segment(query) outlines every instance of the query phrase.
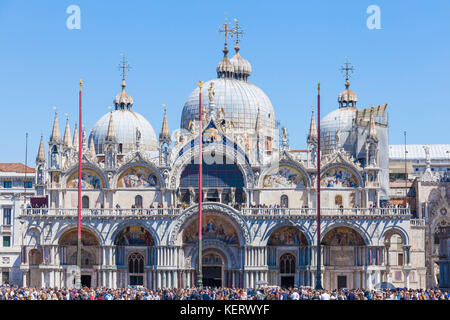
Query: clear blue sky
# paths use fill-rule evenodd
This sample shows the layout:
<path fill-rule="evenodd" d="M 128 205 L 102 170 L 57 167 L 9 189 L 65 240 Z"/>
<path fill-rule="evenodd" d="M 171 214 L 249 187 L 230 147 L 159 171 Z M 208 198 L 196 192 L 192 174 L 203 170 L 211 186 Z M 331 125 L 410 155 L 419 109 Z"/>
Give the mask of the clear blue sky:
<path fill-rule="evenodd" d="M 339 70 L 348 55 L 356 70 L 351 80 L 351 87 L 359 96 L 358 108 L 387 103 L 390 120 L 390 144 L 402 144 L 404 129 L 408 134 L 408 143 L 450 143 L 449 127 L 450 41 L 450 1 L 384 1 L 380 0 L 328 1 L 274 1 L 238 0 L 216 1 L 105 1 L 95 0 L 45 1 L 1 0 L 0 5 L 0 95 L 1 99 L 0 162 L 23 162 L 25 152 L 25 132 L 29 133 L 29 164 L 34 164 L 41 132 L 48 142 L 54 113 L 52 106 L 58 107 L 61 132 L 65 124 L 64 113 L 69 113 L 72 131 L 77 115 L 77 95 L 79 78 L 84 78 L 84 118 L 88 131 L 105 112 L 120 89 L 121 78 L 117 67 L 124 52 L 133 68 L 127 79 L 127 90 L 135 100 L 135 110 L 145 116 L 159 134 L 163 114 L 162 103 L 167 104 L 170 130 L 178 128 L 184 101 L 200 79 L 205 81 L 216 77 L 215 68 L 221 57 L 223 44 L 216 31 L 226 12 L 230 20 L 237 17 L 246 33 L 241 45 L 241 54 L 252 63 L 253 71 L 250 81 L 265 90 L 272 102 L 277 120 L 289 130 L 291 148 L 304 148 L 310 116 L 310 105 L 315 104 L 317 82 L 321 82 L 322 116 L 337 108 L 337 96 L 344 87 L 344 78 Z M 76 3 L 81 9 L 81 30 L 66 29 L 66 7 Z M 373 4 L 381 8 L 381 30 L 369 30 L 366 25 L 368 6 Z"/>

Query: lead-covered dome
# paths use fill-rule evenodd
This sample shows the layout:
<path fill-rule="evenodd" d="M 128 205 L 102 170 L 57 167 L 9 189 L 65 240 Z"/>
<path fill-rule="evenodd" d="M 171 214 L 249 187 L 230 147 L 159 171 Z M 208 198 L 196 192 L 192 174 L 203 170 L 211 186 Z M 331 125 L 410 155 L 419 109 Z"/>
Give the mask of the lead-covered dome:
<path fill-rule="evenodd" d="M 255 130 L 258 111 L 259 108 L 261 123 L 261 127 L 265 129 L 272 129 L 275 133 L 275 119 L 273 107 L 267 95 L 258 87 L 248 82 L 227 78 L 222 78 L 209 81 L 204 84 L 202 90 L 202 100 L 205 108 L 208 108 L 208 101 L 203 98 L 208 96 L 208 89 L 211 82 L 214 82 L 215 93 L 214 98 L 215 109 L 223 108 L 225 113 L 225 120 L 234 122 L 234 128 L 239 131 Z M 189 129 L 189 123 L 199 118 L 198 110 L 199 106 L 199 88 L 196 88 L 190 95 L 186 101 L 182 113 L 180 128 Z"/>
<path fill-rule="evenodd" d="M 213 82 L 215 91 L 214 100 L 215 112 L 223 108 L 225 115 L 225 120 L 233 122 L 235 132 L 242 132 L 255 131 L 257 119 L 258 111 L 260 112 L 261 127 L 267 136 L 276 137 L 274 109 L 268 96 L 258 87 L 248 82 L 247 79 L 251 72 L 251 67 L 249 62 L 238 55 L 238 49 L 234 58 L 228 60 L 227 55 L 228 52 L 225 47 L 224 56 L 218 67 L 218 78 L 207 82 L 203 85 L 202 92 L 202 97 L 203 107 L 208 109 L 208 91 L 211 82 Z M 191 121 L 198 120 L 199 96 L 199 88 L 197 87 L 189 96 L 184 105 L 182 113 L 180 127 L 189 130 L 189 125 Z M 229 61 L 234 68 L 225 72 L 221 68 L 225 65 L 229 66 Z"/>
<path fill-rule="evenodd" d="M 157 139 L 154 130 L 149 122 L 140 114 L 132 110 L 133 102 L 132 97 L 125 92 L 125 81 L 122 82 L 122 92 L 114 98 L 115 110 L 104 115 L 96 123 L 91 131 L 91 135 L 93 138 L 96 154 L 104 154 L 103 146 L 108 135 L 108 130 L 111 121 L 113 130 L 112 134 L 115 136 L 115 141 L 121 148 L 123 154 L 137 149 L 137 142 L 139 139 L 139 150 L 146 151 L 153 151 L 157 150 Z"/>

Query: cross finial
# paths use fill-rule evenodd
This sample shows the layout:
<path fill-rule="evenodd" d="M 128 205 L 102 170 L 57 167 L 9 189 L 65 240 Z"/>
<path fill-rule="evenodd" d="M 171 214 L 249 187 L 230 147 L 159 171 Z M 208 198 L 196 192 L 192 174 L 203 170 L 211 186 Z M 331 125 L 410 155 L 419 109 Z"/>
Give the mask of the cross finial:
<path fill-rule="evenodd" d="M 341 67 L 341 72 L 344 72 L 345 70 L 346 84 L 347 89 L 349 85 L 350 72 L 351 73 L 355 72 L 354 71 L 354 67 L 349 63 L 348 58 L 349 57 L 346 57 L 346 61 L 343 67 Z"/>
<path fill-rule="evenodd" d="M 225 23 L 221 26 L 219 26 L 218 32 L 219 34 L 223 33 L 224 38 L 225 42 L 225 49 L 227 49 L 227 40 L 230 39 L 232 31 L 233 30 L 229 28 L 229 24 L 227 21 L 227 16 L 225 16 Z M 221 28 L 222 26 L 222 30 Z"/>
<path fill-rule="evenodd" d="M 166 104 L 161 105 L 163 106 L 165 113 L 166 111 Z"/>
<path fill-rule="evenodd" d="M 129 64 L 128 63 L 125 58 L 125 54 L 121 54 L 122 56 L 122 63 L 123 64 L 119 65 L 119 70 L 122 69 L 121 73 L 122 77 L 122 81 L 125 81 L 125 78 L 127 74 L 126 68 L 129 71 L 131 68 Z"/>
<path fill-rule="evenodd" d="M 242 34 L 243 36 L 244 32 L 240 26 L 239 25 L 238 19 L 234 19 L 235 23 L 235 25 L 236 26 L 232 27 L 232 37 L 235 37 L 236 45 L 235 49 L 239 50 L 239 42 L 241 38 L 242 40 Z"/>

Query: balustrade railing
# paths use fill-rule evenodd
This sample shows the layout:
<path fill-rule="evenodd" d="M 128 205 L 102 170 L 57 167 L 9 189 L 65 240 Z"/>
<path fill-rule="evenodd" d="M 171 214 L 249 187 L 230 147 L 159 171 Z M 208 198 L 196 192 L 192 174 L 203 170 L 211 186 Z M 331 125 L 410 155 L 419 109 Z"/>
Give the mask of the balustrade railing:
<path fill-rule="evenodd" d="M 365 215 L 402 215 L 406 216 L 411 214 L 409 208 L 321 208 L 321 215 L 345 215 L 343 216 L 352 215 L 362 216 Z M 288 216 L 303 215 L 316 215 L 316 208 L 244 208 L 240 211 L 245 215 L 284 215 Z"/>
<path fill-rule="evenodd" d="M 124 209 L 120 208 L 106 209 L 94 209 L 81 209 L 81 215 L 93 217 L 98 216 L 108 216 L 112 217 L 129 216 L 150 216 L 167 215 L 171 216 L 180 214 L 185 210 L 181 208 L 140 208 Z M 410 216 L 410 208 L 321 208 L 321 215 L 326 216 L 335 216 L 337 215 L 346 216 Z M 316 216 L 316 208 L 240 208 L 240 213 L 245 216 Z M 77 216 L 78 213 L 76 208 L 23 208 L 21 216 L 69 216 L 67 217 Z M 418 226 L 425 224 L 424 219 L 414 219 L 414 223 L 412 219 L 410 224 Z"/>
<path fill-rule="evenodd" d="M 98 216 L 129 216 L 172 215 L 176 215 L 181 213 L 181 208 L 154 208 L 142 209 L 138 208 L 134 209 L 123 209 L 119 208 L 109 209 L 97 209 L 81 209 L 81 216 L 89 216 L 93 217 Z M 62 217 L 67 216 L 77 216 L 79 211 L 75 208 L 26 208 L 22 210 L 22 216 L 60 216 Z"/>

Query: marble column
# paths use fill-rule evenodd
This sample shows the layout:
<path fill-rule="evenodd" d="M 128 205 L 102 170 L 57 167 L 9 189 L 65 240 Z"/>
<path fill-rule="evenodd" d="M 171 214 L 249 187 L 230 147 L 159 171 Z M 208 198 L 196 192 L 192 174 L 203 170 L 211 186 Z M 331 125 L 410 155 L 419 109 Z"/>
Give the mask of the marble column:
<path fill-rule="evenodd" d="M 405 281 L 403 282 L 406 284 L 404 284 L 406 288 L 410 288 L 410 284 L 409 279 L 410 270 L 404 270 L 404 277 Z"/>

